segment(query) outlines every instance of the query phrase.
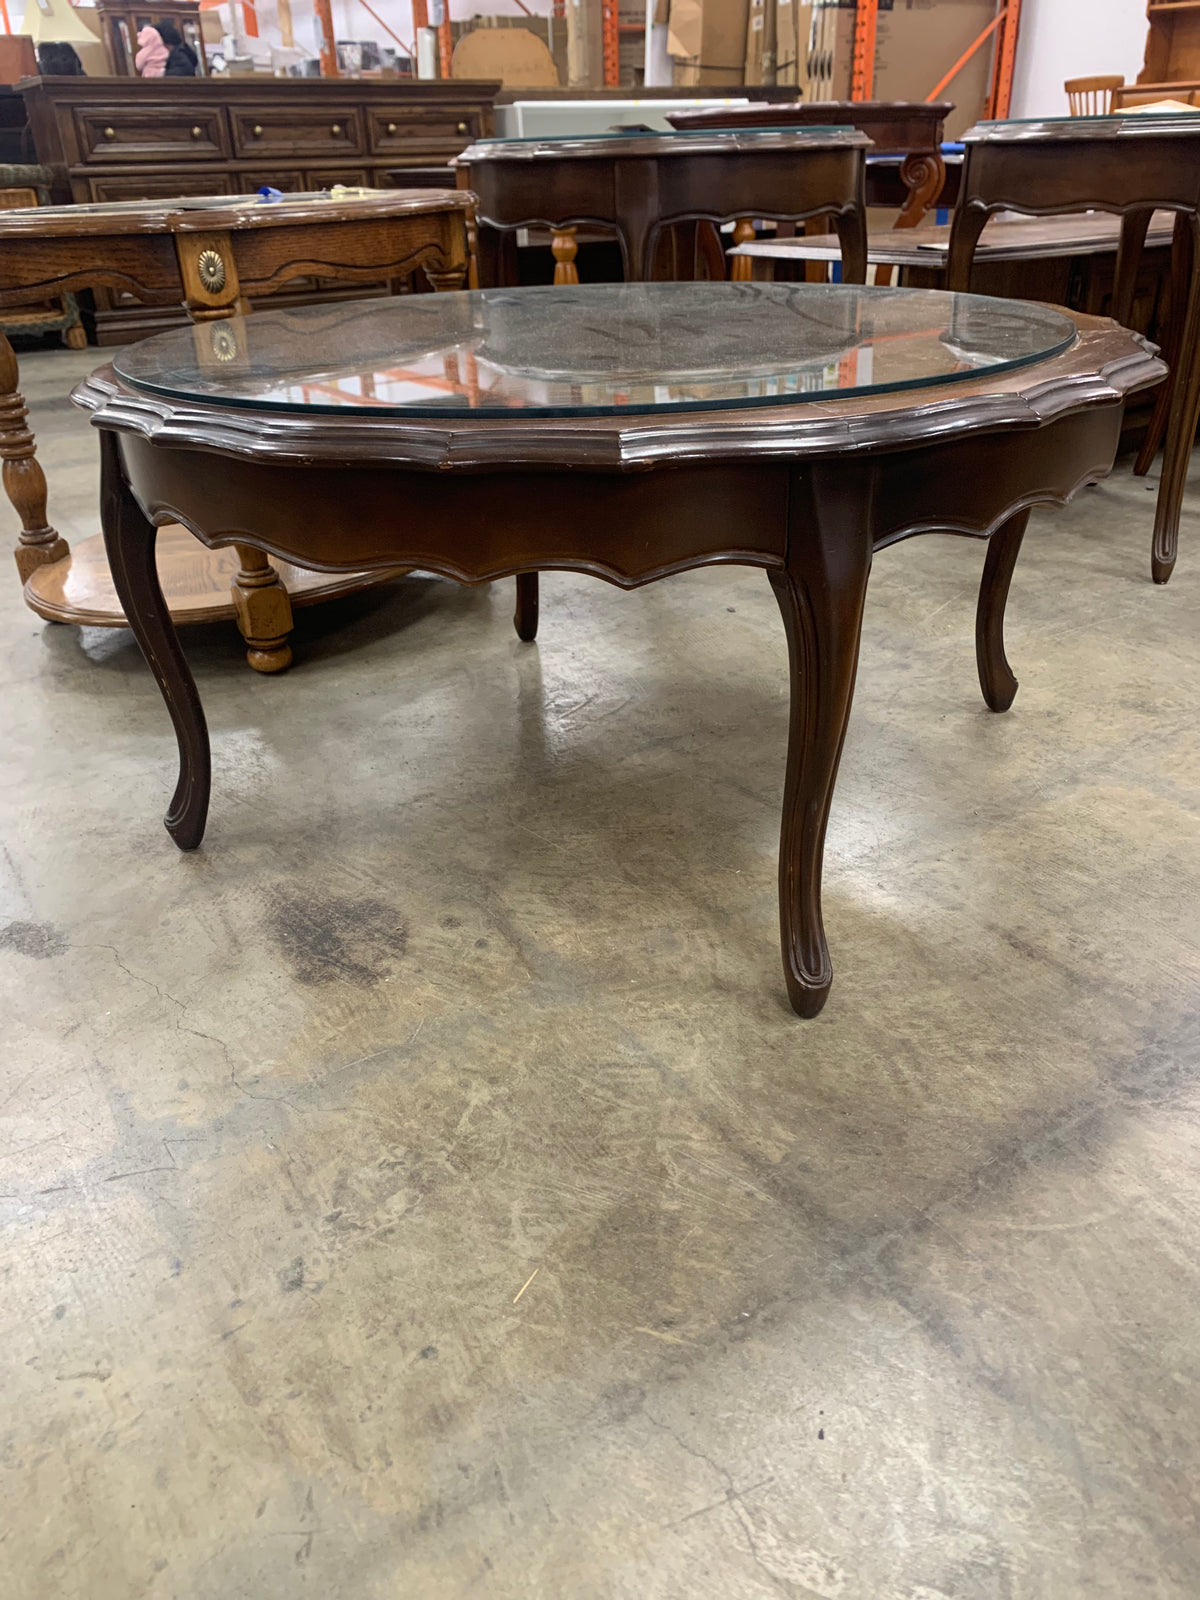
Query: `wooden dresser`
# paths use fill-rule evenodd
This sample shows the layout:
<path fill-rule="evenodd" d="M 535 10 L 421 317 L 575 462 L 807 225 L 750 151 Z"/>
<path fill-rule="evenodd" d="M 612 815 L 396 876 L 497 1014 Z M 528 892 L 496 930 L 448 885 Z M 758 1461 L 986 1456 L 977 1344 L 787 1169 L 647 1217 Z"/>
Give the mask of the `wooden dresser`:
<path fill-rule="evenodd" d="M 334 184 L 386 187 L 389 169 L 443 165 L 473 141 L 491 134 L 496 83 L 464 81 L 277 79 L 264 76 L 228 79 L 35 78 L 17 85 L 26 107 L 37 160 L 53 171 L 53 198 L 60 203 L 154 199 L 177 195 L 248 193 L 266 184 L 286 192 L 324 189 Z M 100 344 L 122 343 L 183 320 L 183 315 L 139 306 L 108 289 L 96 291 L 96 331 Z"/>

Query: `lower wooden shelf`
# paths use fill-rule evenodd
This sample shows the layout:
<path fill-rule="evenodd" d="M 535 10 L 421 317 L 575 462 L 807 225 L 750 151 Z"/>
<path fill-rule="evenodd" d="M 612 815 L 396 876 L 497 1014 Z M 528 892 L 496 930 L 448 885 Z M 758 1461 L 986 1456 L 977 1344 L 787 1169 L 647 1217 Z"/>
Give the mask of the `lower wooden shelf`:
<path fill-rule="evenodd" d="M 240 564 L 235 548 L 208 550 L 183 527 L 170 523 L 158 531 L 157 564 L 160 581 L 174 621 L 179 625 L 236 619 L 229 589 Z M 78 542 L 67 559 L 35 568 L 23 588 L 27 604 L 45 620 L 84 626 L 119 627 L 127 625 L 112 582 L 101 535 Z M 353 593 L 391 579 L 409 570 L 404 567 L 383 571 L 330 574 L 307 570 L 280 559 L 272 560 L 294 608 Z"/>

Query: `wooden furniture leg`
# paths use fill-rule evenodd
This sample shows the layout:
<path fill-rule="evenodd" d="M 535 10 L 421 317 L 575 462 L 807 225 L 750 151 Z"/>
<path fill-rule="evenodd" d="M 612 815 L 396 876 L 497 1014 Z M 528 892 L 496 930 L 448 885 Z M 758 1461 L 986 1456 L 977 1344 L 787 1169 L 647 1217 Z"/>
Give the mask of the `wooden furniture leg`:
<path fill-rule="evenodd" d="M 236 545 L 240 564 L 230 588 L 237 624 L 246 645 L 246 661 L 256 671 L 267 675 L 287 670 L 293 659 L 288 637 L 294 625 L 290 598 L 276 570 L 263 552 L 248 546 Z M 250 310 L 241 292 L 232 240 L 227 232 L 175 233 L 174 240 L 188 314 L 197 324 L 225 320 Z"/>
<path fill-rule="evenodd" d="M 968 292 L 975 250 L 990 214 L 980 205 L 956 209 L 950 238 L 946 269 L 946 288 L 952 292 Z"/>
<path fill-rule="evenodd" d="M 1115 272 L 1112 311 L 1113 318 L 1125 326 L 1129 325 L 1136 288 L 1137 275 L 1141 265 L 1146 234 L 1152 215 L 1151 209 L 1123 214 Z"/>
<path fill-rule="evenodd" d="M 425 275 L 436 292 L 448 292 L 460 290 L 466 287 L 469 270 L 469 261 L 464 261 L 444 269 L 436 269 L 429 266 L 424 267 Z"/>
<path fill-rule="evenodd" d="M 1012 705 L 1018 684 L 1006 657 L 1003 632 L 1006 605 L 1011 581 L 1031 511 L 1027 509 L 1011 517 L 988 540 L 983 576 L 977 602 L 975 639 L 977 666 L 982 694 L 987 705 L 993 712 L 1004 712 Z"/>
<path fill-rule="evenodd" d="M 264 553 L 252 547 L 238 544 L 239 568 L 231 588 L 239 629 L 247 646 L 246 660 L 254 670 L 264 674 L 271 674 L 287 670 L 293 659 L 288 637 L 294 625 L 290 598 L 276 571 Z"/>
<path fill-rule="evenodd" d="M 753 257 L 733 257 L 730 269 L 730 280 L 737 282 L 748 282 L 752 280 L 753 272 Z M 753 242 L 755 237 L 753 219 L 742 218 L 735 223 L 733 234 L 734 247 Z"/>
<path fill-rule="evenodd" d="M 1196 235 L 1200 227 L 1200 217 L 1192 213 L 1187 218 L 1192 237 L 1192 270 L 1188 291 L 1179 349 L 1176 380 L 1173 386 L 1153 537 L 1151 566 L 1154 583 L 1164 584 L 1169 580 L 1176 561 L 1179 522 L 1189 463 L 1200 413 L 1200 273 L 1195 269 L 1200 257 Z"/>
<path fill-rule="evenodd" d="M 940 195 L 945 179 L 945 163 L 939 151 L 907 153 L 900 169 L 900 177 L 908 192 L 895 225 L 897 229 L 917 226 Z"/>
<path fill-rule="evenodd" d="M 4 331 L 0 327 L 0 456 L 4 491 L 20 518 L 21 530 L 15 555 L 17 568 L 22 586 L 36 567 L 66 558 L 70 554 L 68 544 L 47 521 L 47 488 L 42 468 L 37 459 L 35 439 L 27 421 L 27 407 L 18 388 L 18 366 L 15 354 Z"/>
<path fill-rule="evenodd" d="M 1171 313 L 1168 324 L 1166 341 L 1162 354 L 1170 369 L 1168 376 L 1159 387 L 1152 416 L 1133 468 L 1134 475 L 1142 476 L 1147 473 L 1163 443 L 1176 381 L 1183 319 L 1179 309 L 1186 305 L 1193 268 L 1192 233 L 1187 214 L 1181 213 L 1176 215 L 1172 243 L 1170 285 L 1169 289 Z"/>
<path fill-rule="evenodd" d="M 516 605 L 513 619 L 515 630 L 522 641 L 531 642 L 536 639 L 539 616 L 539 576 L 537 572 L 521 573 L 516 576 Z"/>
<path fill-rule="evenodd" d="M 837 215 L 834 220 L 838 236 L 842 262 L 842 282 L 848 284 L 865 284 L 868 264 L 868 248 L 865 216 L 861 211 Z"/>
<path fill-rule="evenodd" d="M 791 696 L 789 735 L 779 863 L 779 892 L 783 961 L 790 1002 L 799 1016 L 812 1017 L 822 1009 L 832 981 L 832 970 L 822 923 L 821 880 L 825 835 L 839 760 L 852 702 L 864 600 L 871 561 L 871 507 L 877 468 L 865 465 L 854 472 L 818 464 L 794 475 L 786 568 L 768 572 L 787 634 Z"/>
<path fill-rule="evenodd" d="M 936 202 L 945 181 L 945 163 L 939 151 L 908 152 L 901 165 L 899 175 L 907 191 L 906 198 L 894 225 L 895 229 L 915 227 L 922 221 L 927 212 Z M 894 267 L 884 264 L 876 267 L 875 284 L 881 287 L 891 285 Z"/>
<path fill-rule="evenodd" d="M 578 248 L 576 227 L 553 228 L 551 246 L 555 264 L 553 281 L 554 285 L 574 285 L 579 283 L 578 271 L 575 263 Z"/>
<path fill-rule="evenodd" d="M 160 585 L 155 562 L 156 528 L 149 522 L 130 491 L 123 472 L 116 434 L 101 430 L 101 515 L 106 551 L 115 587 L 129 624 L 156 679 L 174 726 L 179 749 L 179 779 L 163 822 L 181 851 L 195 849 L 203 837 L 211 787 L 210 747 L 203 710 Z"/>

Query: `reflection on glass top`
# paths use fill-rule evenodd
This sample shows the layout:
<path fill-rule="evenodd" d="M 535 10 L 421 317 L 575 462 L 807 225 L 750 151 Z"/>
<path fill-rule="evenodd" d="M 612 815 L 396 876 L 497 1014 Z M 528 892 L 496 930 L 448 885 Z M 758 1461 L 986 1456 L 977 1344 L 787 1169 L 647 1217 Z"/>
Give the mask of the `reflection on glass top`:
<path fill-rule="evenodd" d="M 129 384 L 166 397 L 243 408 L 309 413 L 408 416 L 618 415 L 787 404 L 943 384 L 1046 359 L 1070 345 L 1076 333 L 1069 317 L 1027 302 L 932 291 L 832 285 L 686 282 L 508 289 L 407 296 L 345 305 L 269 311 L 166 333 L 119 352 L 113 368 Z"/>
<path fill-rule="evenodd" d="M 1193 110 L 1183 106 L 1176 109 L 1148 110 L 1138 106 L 1129 106 L 1113 112 L 1082 116 L 1062 116 L 981 121 L 961 136 L 966 144 L 1036 139 L 1074 141 L 1170 134 L 1200 136 L 1200 109 Z"/>

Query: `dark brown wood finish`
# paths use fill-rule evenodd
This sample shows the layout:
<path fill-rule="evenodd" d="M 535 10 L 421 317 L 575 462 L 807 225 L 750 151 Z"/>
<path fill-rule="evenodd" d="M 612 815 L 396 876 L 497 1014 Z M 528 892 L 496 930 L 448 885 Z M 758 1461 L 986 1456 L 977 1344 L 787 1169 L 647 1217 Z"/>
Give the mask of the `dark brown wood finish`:
<path fill-rule="evenodd" d="M 1001 539 L 983 591 L 977 639 L 984 696 L 999 709 L 1015 689 L 1003 652 L 1003 608 L 1026 510 L 1037 503 L 1060 503 L 1111 469 L 1126 394 L 1160 379 L 1163 369 L 1142 340 L 1107 321 L 1079 317 L 1077 342 L 1053 360 L 951 386 L 757 410 L 646 416 L 393 418 L 254 412 L 166 400 L 134 390 L 103 368 L 75 392 L 106 437 L 105 528 L 119 590 L 176 725 L 182 765 L 167 826 L 182 849 L 200 843 L 208 801 L 208 741 L 190 673 L 170 634 L 154 566 L 154 527 L 175 519 L 212 547 L 245 542 L 319 570 L 412 565 L 470 584 L 551 569 L 588 572 L 627 589 L 694 567 L 732 562 L 763 567 L 775 588 L 789 642 L 792 709 L 781 837 L 780 908 L 786 981 L 793 1008 L 810 1017 L 824 1005 L 832 977 L 820 906 L 823 842 L 852 695 L 863 603 L 873 550 L 921 532 L 946 531 Z"/>
<path fill-rule="evenodd" d="M 535 140 L 498 140 L 470 146 L 455 163 L 460 183 L 478 196 L 480 228 L 502 234 L 530 226 L 548 227 L 560 234 L 585 225 L 608 227 L 619 236 L 627 281 L 652 278 L 654 255 L 660 233 L 671 225 L 702 220 L 720 224 L 751 216 L 794 221 L 821 215 L 832 219 L 842 247 L 844 281 L 862 284 L 866 271 L 864 156 L 870 141 L 854 130 L 798 130 L 781 132 L 716 130 L 710 137 L 669 135 Z M 486 232 L 481 234 L 481 279 L 486 287 L 500 281 L 497 250 L 484 248 Z M 573 268 L 555 281 L 577 282 Z M 562 264 L 570 267 L 571 248 Z"/>
<path fill-rule="evenodd" d="M 667 120 L 680 131 L 720 128 L 811 127 L 854 126 L 872 140 L 875 153 L 904 154 L 899 176 L 907 194 L 896 227 L 915 227 L 941 194 L 946 172 L 941 152 L 945 121 L 955 108 L 953 103 L 885 101 L 812 101 L 739 106 L 667 113 Z M 872 194 L 872 163 L 868 163 L 866 177 L 867 205 L 888 203 Z"/>
<path fill-rule="evenodd" d="M 492 103 L 498 84 L 466 81 L 251 78 L 163 79 L 71 77 L 22 80 L 20 86 L 39 159 L 53 171 L 56 201 L 81 203 L 173 199 L 183 195 L 250 194 L 266 183 L 284 192 L 315 191 L 337 183 L 385 188 L 389 169 L 446 163 L 469 143 L 492 132 Z M 99 343 L 124 343 L 182 320 L 173 306 L 132 298 L 118 285 L 96 288 L 96 327 Z M 292 293 L 312 299 L 323 292 L 315 281 L 297 278 Z"/>
<path fill-rule="evenodd" d="M 1190 243 L 1192 263 L 1200 224 L 1200 117 L 1188 117 L 1120 116 L 983 124 L 964 135 L 967 150 L 948 258 L 948 288 L 969 289 L 975 249 L 988 216 L 1003 209 L 1042 217 L 1091 210 L 1107 212 L 1123 218 L 1113 315 L 1128 321 L 1147 224 L 1155 209 L 1177 213 L 1176 249 L 1185 251 L 1184 234 Z M 1166 443 L 1151 550 L 1152 575 L 1156 583 L 1168 582 L 1176 561 L 1180 515 L 1190 452 L 1200 414 L 1200 274 L 1189 267 L 1186 293 L 1174 307 L 1178 356 L 1164 406 L 1167 412 Z"/>
<path fill-rule="evenodd" d="M 95 208 L 66 207 L 0 211 L 0 308 L 44 301 L 49 294 L 103 285 L 150 304 L 183 305 L 194 322 L 224 320 L 248 308 L 247 297 L 272 295 L 292 281 L 314 275 L 351 283 L 402 282 L 421 270 L 436 290 L 466 287 L 471 265 L 468 244 L 473 196 L 460 190 L 392 190 L 336 201 L 318 196 L 294 197 L 269 206 L 244 198 L 218 198 L 203 210 L 180 210 L 179 202 Z M 40 614 L 55 619 L 123 626 L 121 610 L 100 613 L 86 602 L 71 615 L 62 604 L 63 582 L 39 569 L 70 559 L 69 547 L 48 521 L 45 484 L 19 383 L 16 357 L 0 327 L 0 447 L 5 491 L 22 521 L 15 561 L 28 603 Z M 247 547 L 230 591 L 232 608 L 247 643 L 247 660 L 259 672 L 280 672 L 290 664 L 291 605 L 277 572 L 259 551 Z"/>

